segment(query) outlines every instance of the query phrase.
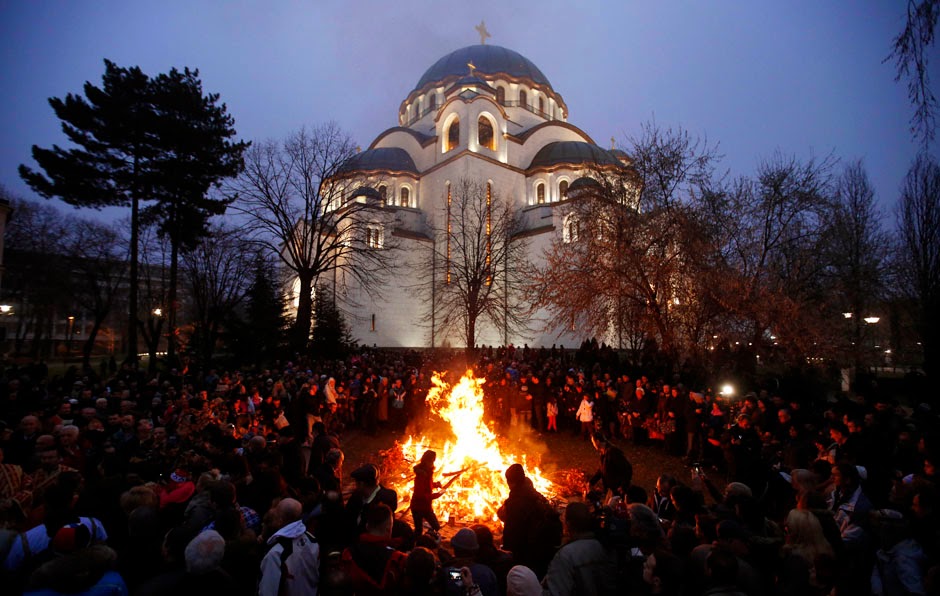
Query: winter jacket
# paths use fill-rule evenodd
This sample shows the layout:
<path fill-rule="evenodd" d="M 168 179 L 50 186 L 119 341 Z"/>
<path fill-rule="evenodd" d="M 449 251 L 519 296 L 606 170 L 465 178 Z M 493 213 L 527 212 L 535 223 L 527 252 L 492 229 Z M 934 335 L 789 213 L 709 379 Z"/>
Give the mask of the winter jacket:
<path fill-rule="evenodd" d="M 542 583 L 544 596 L 566 596 L 570 595 L 585 596 L 596 596 L 615 593 L 614 581 L 616 577 L 614 564 L 603 545 L 590 533 L 578 536 L 560 548 L 550 563 Z"/>
<path fill-rule="evenodd" d="M 316 595 L 318 591 L 320 556 L 319 545 L 313 536 L 307 530 L 301 519 L 282 528 L 267 541 L 270 548 L 261 563 L 261 576 L 258 588 L 259 596 Z"/>

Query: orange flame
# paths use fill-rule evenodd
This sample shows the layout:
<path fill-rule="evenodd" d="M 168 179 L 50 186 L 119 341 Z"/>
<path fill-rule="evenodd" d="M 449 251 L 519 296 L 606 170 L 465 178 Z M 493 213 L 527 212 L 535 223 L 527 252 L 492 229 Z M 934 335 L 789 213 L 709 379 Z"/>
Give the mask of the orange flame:
<path fill-rule="evenodd" d="M 437 451 L 435 479 L 445 484 L 455 472 L 464 471 L 433 505 L 442 523 L 454 519 L 483 522 L 497 521 L 496 511 L 508 495 L 509 490 L 504 478 L 504 472 L 513 463 L 521 463 L 538 491 L 547 496 L 553 496 L 555 491 L 552 483 L 544 477 L 538 467 L 528 468 L 525 455 L 504 454 L 501 450 L 495 433 L 485 424 L 482 386 L 485 380 L 474 378 L 470 370 L 452 388 L 436 373 L 432 379 L 433 386 L 427 395 L 427 406 L 449 425 L 453 438 L 445 440 L 443 447 L 434 445 L 427 437 L 410 437 L 402 447 L 402 455 L 406 461 L 417 462 L 428 448 Z M 400 489 L 399 494 L 410 492 L 410 485 L 407 491 Z M 403 474 L 403 481 L 409 478 Z"/>

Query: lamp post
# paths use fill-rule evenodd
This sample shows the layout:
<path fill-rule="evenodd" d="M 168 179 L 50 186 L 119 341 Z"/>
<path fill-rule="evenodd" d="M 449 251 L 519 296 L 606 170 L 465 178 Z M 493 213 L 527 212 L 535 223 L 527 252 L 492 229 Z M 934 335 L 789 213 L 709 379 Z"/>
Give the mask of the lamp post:
<path fill-rule="evenodd" d="M 71 354 L 72 348 L 72 339 L 74 327 L 75 317 L 71 315 L 67 317 L 67 328 L 66 339 L 67 355 Z"/>

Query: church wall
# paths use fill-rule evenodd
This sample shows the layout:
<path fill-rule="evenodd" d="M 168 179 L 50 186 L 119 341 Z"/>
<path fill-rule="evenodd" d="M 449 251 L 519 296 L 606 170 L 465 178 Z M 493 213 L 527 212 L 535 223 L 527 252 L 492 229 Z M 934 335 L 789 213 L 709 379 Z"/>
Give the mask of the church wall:
<path fill-rule="evenodd" d="M 431 243 L 408 238 L 391 238 L 399 247 L 397 268 L 390 272 L 378 298 L 371 298 L 354 282 L 350 282 L 345 310 L 352 336 L 361 344 L 385 347 L 424 347 L 429 345 L 430 327 L 424 320 L 430 308 L 430 299 L 417 291 L 415 274 L 431 257 Z"/>

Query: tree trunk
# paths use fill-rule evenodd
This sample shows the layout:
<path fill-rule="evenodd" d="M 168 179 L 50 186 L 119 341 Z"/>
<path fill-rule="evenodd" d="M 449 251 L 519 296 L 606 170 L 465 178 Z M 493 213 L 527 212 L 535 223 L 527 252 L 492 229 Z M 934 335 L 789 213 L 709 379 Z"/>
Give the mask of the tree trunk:
<path fill-rule="evenodd" d="M 170 237 L 171 243 L 171 254 L 169 288 L 169 292 L 167 308 L 167 321 L 168 325 L 166 361 L 171 368 L 176 366 L 176 327 L 177 295 L 178 271 L 179 247 L 179 234 L 177 229 Z"/>
<path fill-rule="evenodd" d="M 300 285 L 299 292 L 297 313 L 291 334 L 291 350 L 297 353 L 305 354 L 309 341 L 313 307 L 312 288 L 312 277 L 308 274 L 304 274 L 299 276 Z"/>
<path fill-rule="evenodd" d="M 100 319 L 96 316 L 94 319 L 93 325 L 84 344 L 82 362 L 83 367 L 90 367 L 90 360 L 97 336 L 104 318 Z"/>
<path fill-rule="evenodd" d="M 137 360 L 138 286 L 138 267 L 139 219 L 139 200 L 135 189 L 132 199 L 131 224 L 130 255 L 129 283 L 128 306 L 128 312 L 127 351 L 126 362 L 136 364 Z"/>

